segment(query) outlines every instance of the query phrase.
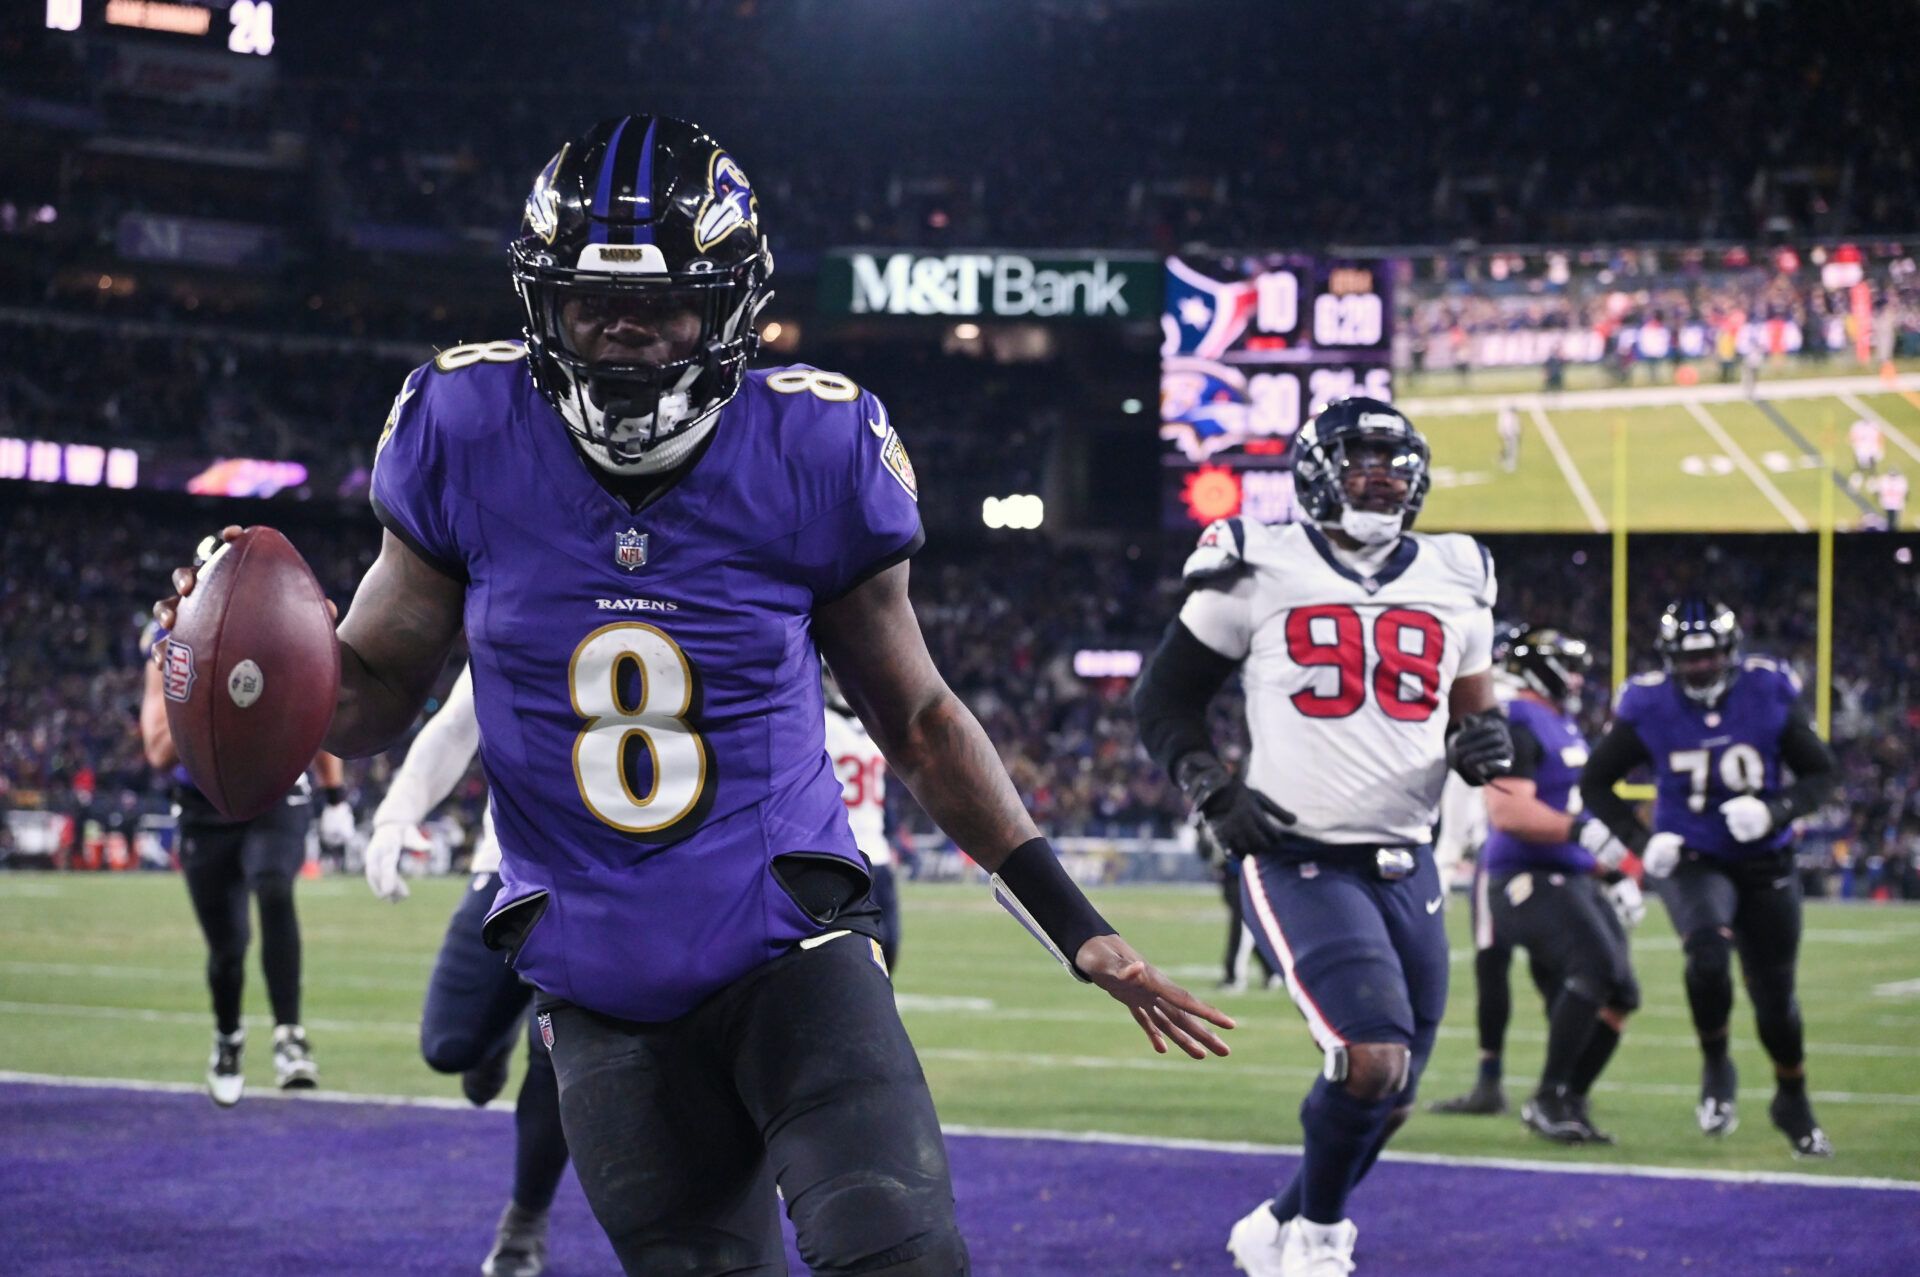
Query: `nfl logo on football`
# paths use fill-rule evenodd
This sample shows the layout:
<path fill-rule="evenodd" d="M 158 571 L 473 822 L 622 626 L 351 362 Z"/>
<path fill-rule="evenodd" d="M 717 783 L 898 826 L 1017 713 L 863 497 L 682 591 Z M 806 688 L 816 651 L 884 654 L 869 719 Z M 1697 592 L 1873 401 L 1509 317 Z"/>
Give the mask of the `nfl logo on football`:
<path fill-rule="evenodd" d="M 630 528 L 625 532 L 617 535 L 616 561 L 618 565 L 630 571 L 647 563 L 648 535 Z"/>

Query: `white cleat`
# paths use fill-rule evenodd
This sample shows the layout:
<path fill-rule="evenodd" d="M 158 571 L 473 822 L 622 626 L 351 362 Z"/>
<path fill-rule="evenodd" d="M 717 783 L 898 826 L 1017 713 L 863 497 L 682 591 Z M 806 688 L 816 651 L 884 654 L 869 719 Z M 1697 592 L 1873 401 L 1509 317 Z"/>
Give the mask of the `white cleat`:
<path fill-rule="evenodd" d="M 1286 1241 L 1295 1221 L 1290 1220 L 1283 1224 L 1274 1217 L 1270 1198 L 1233 1225 L 1226 1245 L 1236 1268 L 1245 1272 L 1251 1277 L 1284 1277 L 1283 1254 Z"/>
<path fill-rule="evenodd" d="M 1346 1277 L 1354 1271 L 1353 1251 L 1357 1237 L 1357 1228 L 1349 1219 L 1330 1225 L 1316 1224 L 1303 1218 L 1295 1218 L 1287 1231 L 1279 1271 L 1282 1277 Z"/>
<path fill-rule="evenodd" d="M 245 1082 L 242 1063 L 245 1037 L 245 1032 L 242 1028 L 229 1037 L 216 1031 L 206 1079 L 210 1097 L 217 1106 L 224 1108 L 235 1106 L 242 1097 Z"/>
<path fill-rule="evenodd" d="M 1702 1133 L 1710 1137 L 1721 1138 L 1732 1134 L 1739 1124 L 1736 1102 L 1731 1099 L 1720 1099 L 1709 1097 L 1701 1100 L 1696 1110 L 1696 1118 Z"/>
<path fill-rule="evenodd" d="M 300 1025 L 282 1024 L 275 1027 L 273 1054 L 277 1085 L 282 1089 L 309 1089 L 317 1086 L 317 1067 L 303 1029 Z"/>

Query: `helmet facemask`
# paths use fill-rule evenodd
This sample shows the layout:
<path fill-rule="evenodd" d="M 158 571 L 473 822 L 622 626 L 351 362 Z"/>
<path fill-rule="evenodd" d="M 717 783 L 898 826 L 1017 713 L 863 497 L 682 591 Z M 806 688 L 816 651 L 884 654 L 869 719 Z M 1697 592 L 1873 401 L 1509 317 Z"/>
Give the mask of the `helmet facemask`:
<path fill-rule="evenodd" d="M 1711 705 L 1718 701 L 1731 683 L 1738 660 L 1741 632 L 1734 613 L 1722 605 L 1685 600 L 1668 608 L 1661 619 L 1658 645 L 1667 671 L 1688 698 L 1702 705 Z"/>
<path fill-rule="evenodd" d="M 1412 527 L 1430 485 L 1429 452 L 1425 441 L 1396 414 L 1377 425 L 1370 425 L 1364 412 L 1357 422 L 1342 422 L 1321 430 L 1319 421 L 1303 432 L 1295 465 L 1303 502 L 1309 516 L 1324 526 L 1335 526 L 1361 545 L 1388 545 Z M 1348 490 L 1348 479 L 1365 472 L 1370 484 L 1357 498 Z M 1390 485 L 1371 482 L 1375 473 L 1405 483 L 1402 492 L 1387 496 Z"/>

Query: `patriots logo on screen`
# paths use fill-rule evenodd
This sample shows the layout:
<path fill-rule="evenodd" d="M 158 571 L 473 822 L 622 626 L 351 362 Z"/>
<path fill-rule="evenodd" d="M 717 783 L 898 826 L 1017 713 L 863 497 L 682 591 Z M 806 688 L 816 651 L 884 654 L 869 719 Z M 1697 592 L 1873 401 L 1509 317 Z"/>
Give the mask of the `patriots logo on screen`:
<path fill-rule="evenodd" d="M 695 217 L 694 236 L 696 250 L 704 252 L 743 227 L 757 226 L 757 202 L 746 175 L 732 158 L 723 152 L 716 152 L 710 166 L 709 193 Z"/>
<path fill-rule="evenodd" d="M 1161 415 L 1160 438 L 1176 444 L 1187 459 L 1198 463 L 1247 440 L 1249 428 L 1249 394 L 1246 376 L 1235 368 L 1208 359 L 1175 356 L 1166 360 L 1161 381 Z"/>
<path fill-rule="evenodd" d="M 1172 256 L 1166 262 L 1165 298 L 1162 319 L 1163 338 L 1162 357 L 1186 355 L 1217 359 L 1233 348 L 1246 331 L 1256 311 L 1257 287 L 1251 280 L 1215 280 Z"/>
<path fill-rule="evenodd" d="M 649 535 L 631 528 L 616 535 L 616 564 L 630 571 L 647 564 Z"/>
<path fill-rule="evenodd" d="M 195 680 L 195 671 L 193 654 L 190 647 L 176 638 L 169 638 L 165 644 L 161 667 L 163 678 L 163 693 L 167 699 L 180 703 L 188 702 Z"/>

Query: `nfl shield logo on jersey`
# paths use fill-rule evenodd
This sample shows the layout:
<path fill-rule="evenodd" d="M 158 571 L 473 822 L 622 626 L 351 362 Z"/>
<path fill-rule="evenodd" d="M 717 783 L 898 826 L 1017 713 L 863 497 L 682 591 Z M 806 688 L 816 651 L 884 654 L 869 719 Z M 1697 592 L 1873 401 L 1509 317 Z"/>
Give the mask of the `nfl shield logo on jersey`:
<path fill-rule="evenodd" d="M 630 571 L 642 566 L 647 562 L 648 544 L 649 536 L 631 528 L 617 535 L 616 561 L 618 565 Z"/>

